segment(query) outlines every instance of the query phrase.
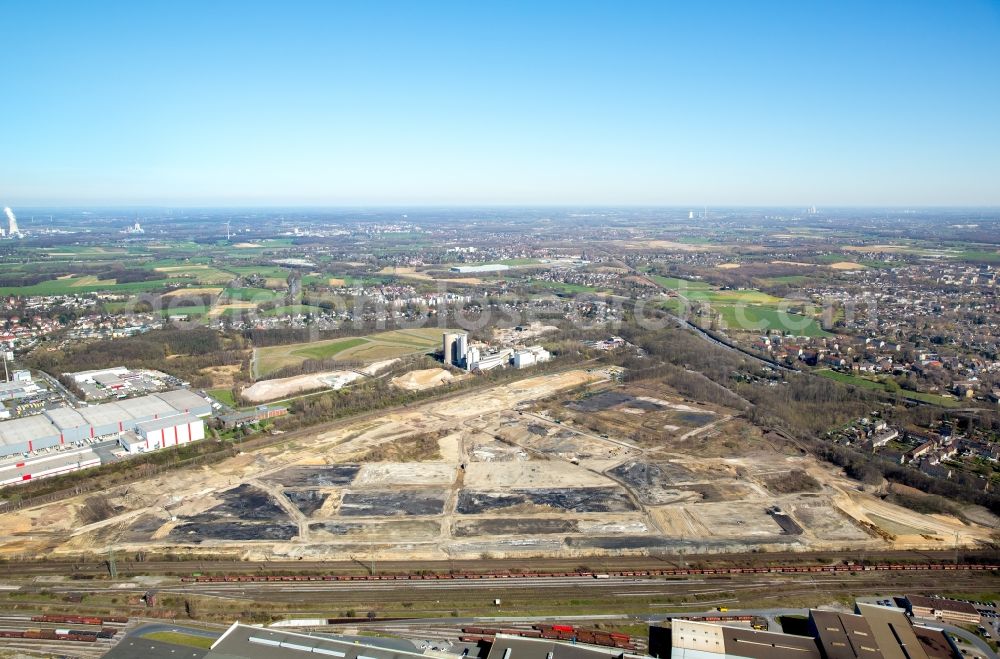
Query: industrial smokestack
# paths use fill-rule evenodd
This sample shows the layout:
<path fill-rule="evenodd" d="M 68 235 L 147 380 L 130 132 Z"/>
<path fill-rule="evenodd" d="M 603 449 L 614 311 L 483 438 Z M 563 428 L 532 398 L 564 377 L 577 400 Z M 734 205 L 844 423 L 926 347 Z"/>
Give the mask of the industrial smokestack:
<path fill-rule="evenodd" d="M 4 213 L 6 214 L 9 223 L 8 236 L 12 238 L 21 235 L 17 225 L 17 221 L 15 215 L 10 207 L 4 207 Z"/>

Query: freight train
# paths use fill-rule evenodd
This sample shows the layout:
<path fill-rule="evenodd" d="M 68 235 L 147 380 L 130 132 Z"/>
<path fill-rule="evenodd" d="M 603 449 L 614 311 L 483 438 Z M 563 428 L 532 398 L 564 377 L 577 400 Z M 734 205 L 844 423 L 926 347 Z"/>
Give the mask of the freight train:
<path fill-rule="evenodd" d="M 111 639 L 117 634 L 117 630 L 113 628 L 103 628 L 98 631 L 70 629 L 38 629 L 16 630 L 0 630 L 0 638 L 12 638 L 21 639 L 87 642 L 93 643 L 100 639 Z"/>
<path fill-rule="evenodd" d="M 562 572 L 461 572 L 406 574 L 350 575 L 223 575 L 214 576 L 200 575 L 181 578 L 183 582 L 204 583 L 239 583 L 321 581 L 413 581 L 436 580 L 488 580 L 546 578 L 662 577 L 720 575 L 819 573 L 835 573 L 873 571 L 993 571 L 1000 570 L 1000 565 L 982 564 L 932 564 L 883 563 L 868 565 L 783 566 L 712 568 L 690 568 L 608 571 L 598 573 L 586 571 Z"/>
<path fill-rule="evenodd" d="M 111 616 L 103 617 L 97 617 L 70 615 L 52 614 L 47 615 L 40 615 L 31 617 L 32 622 L 58 623 L 100 626 L 109 623 L 123 624 L 128 622 L 128 618 Z"/>

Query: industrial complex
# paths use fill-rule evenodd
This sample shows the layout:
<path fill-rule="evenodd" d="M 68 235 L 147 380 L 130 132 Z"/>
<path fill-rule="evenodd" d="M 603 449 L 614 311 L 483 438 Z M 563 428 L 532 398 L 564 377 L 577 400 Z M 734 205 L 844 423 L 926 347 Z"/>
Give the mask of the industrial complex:
<path fill-rule="evenodd" d="M 175 390 L 75 409 L 67 406 L 46 410 L 40 414 L 0 423 L 0 457 L 28 454 L 40 450 L 80 443 L 85 440 L 118 438 L 127 432 L 135 432 L 144 421 L 174 419 L 179 423 L 188 423 L 191 416 L 204 417 L 211 414 L 213 408 L 208 400 L 187 390 Z"/>
<path fill-rule="evenodd" d="M 650 628 L 650 653 L 655 657 L 677 659 L 782 659 L 788 657 L 807 659 L 934 659 L 961 656 L 960 650 L 951 638 L 938 628 L 913 623 L 903 608 L 857 603 L 853 614 L 822 610 L 811 610 L 801 634 L 766 631 L 701 619 L 674 618 L 668 627 Z"/>
<path fill-rule="evenodd" d="M 442 349 L 443 362 L 447 365 L 459 367 L 471 372 L 478 371 L 485 371 L 504 366 L 513 366 L 519 369 L 548 361 L 552 357 L 544 347 L 538 345 L 518 348 L 508 347 L 491 352 L 486 344 L 470 344 L 468 333 L 444 333 Z"/>
<path fill-rule="evenodd" d="M 204 418 L 212 414 L 211 401 L 185 389 L 179 389 L 139 397 L 77 408 L 64 405 L 0 423 L 0 459 L 8 459 L 0 467 L 0 486 L 61 474 L 100 464 L 101 460 L 90 444 L 113 442 L 127 454 L 135 454 L 199 440 L 205 437 Z"/>

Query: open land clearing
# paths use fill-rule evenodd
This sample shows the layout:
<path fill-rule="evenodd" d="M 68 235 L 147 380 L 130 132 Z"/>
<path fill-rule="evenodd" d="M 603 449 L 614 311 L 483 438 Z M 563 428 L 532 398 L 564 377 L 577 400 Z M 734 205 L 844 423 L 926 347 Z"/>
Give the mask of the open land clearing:
<path fill-rule="evenodd" d="M 98 507 L 88 494 L 3 515 L 0 556 L 51 557 L 107 554 L 110 545 L 117 551 L 168 551 L 178 556 L 320 560 L 377 554 L 380 560 L 426 560 L 674 553 L 707 553 L 910 548 L 943 549 L 987 541 L 992 529 L 943 516 L 921 515 L 866 494 L 840 471 L 803 454 L 784 439 L 748 424 L 734 410 L 684 399 L 660 383 L 616 385 L 608 371 L 579 369 L 533 377 L 344 422 L 321 431 L 291 434 L 286 441 L 233 457 L 208 467 L 184 468 L 103 492 Z"/>
<path fill-rule="evenodd" d="M 436 278 L 430 274 L 425 272 L 421 272 L 412 267 L 386 267 L 380 270 L 378 274 L 389 275 L 393 275 L 401 278 L 405 278 L 423 281 L 438 281 L 448 283 L 455 283 L 473 285 L 477 285 L 482 284 L 483 280 L 477 277 L 448 277 Z"/>
<path fill-rule="evenodd" d="M 218 317 L 228 312 L 255 309 L 257 305 L 251 302 L 238 302 L 227 302 L 229 303 L 214 306 L 209 313 L 209 317 Z"/>
<path fill-rule="evenodd" d="M 290 366 L 297 366 L 308 359 L 371 362 L 384 361 L 414 353 L 426 352 L 440 345 L 443 330 L 439 328 L 416 328 L 396 330 L 358 337 L 349 337 L 260 348 L 256 350 L 257 372 L 263 376 Z"/>
<path fill-rule="evenodd" d="M 412 391 L 418 391 L 432 388 L 444 385 L 465 377 L 464 375 L 455 375 L 449 370 L 442 368 L 434 368 L 410 371 L 402 375 L 392 378 L 392 384 L 400 388 Z"/>
<path fill-rule="evenodd" d="M 199 296 L 203 295 L 216 296 L 222 293 L 223 288 L 219 287 L 185 287 L 164 293 L 161 297 L 194 296 Z"/>
<path fill-rule="evenodd" d="M 254 403 L 261 403 L 290 397 L 303 392 L 327 388 L 338 389 L 347 384 L 364 376 L 357 371 L 327 371 L 283 378 L 259 381 L 241 391 L 241 396 Z"/>
<path fill-rule="evenodd" d="M 730 247 L 717 244 L 695 243 L 688 243 L 655 239 L 653 240 L 629 241 L 609 241 L 618 246 L 628 250 L 645 250 L 652 249 L 673 250 L 685 252 L 702 252 L 731 251 Z"/>

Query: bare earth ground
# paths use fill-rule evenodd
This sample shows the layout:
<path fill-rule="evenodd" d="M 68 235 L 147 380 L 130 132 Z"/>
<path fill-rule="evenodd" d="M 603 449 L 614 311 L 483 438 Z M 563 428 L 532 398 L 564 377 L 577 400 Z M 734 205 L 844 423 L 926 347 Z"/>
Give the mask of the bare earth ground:
<path fill-rule="evenodd" d="M 454 381 L 466 377 L 461 375 L 455 376 L 452 372 L 442 368 L 434 368 L 430 369 L 415 370 L 393 378 L 390 382 L 399 388 L 414 391 L 424 390 L 450 383 Z"/>
<path fill-rule="evenodd" d="M 243 367 L 239 364 L 233 364 L 229 365 L 225 365 L 205 368 L 200 371 L 201 374 L 212 378 L 212 388 L 231 388 L 234 384 L 235 378 L 240 372 Z"/>
<path fill-rule="evenodd" d="M 187 296 L 204 295 L 220 295 L 223 289 L 220 287 L 189 287 L 187 288 L 182 288 L 162 294 L 162 297 Z"/>
<path fill-rule="evenodd" d="M 229 310 L 248 309 L 255 309 L 257 305 L 253 302 L 239 301 L 233 301 L 220 305 L 214 306 L 209 313 L 209 317 L 216 317 L 220 316 Z"/>
<path fill-rule="evenodd" d="M 330 388 L 330 378 L 338 378 L 344 381 L 349 380 L 356 380 L 364 377 L 361 373 L 353 371 L 325 371 L 321 372 L 283 378 L 258 381 L 241 392 L 243 397 L 255 403 L 265 402 L 289 397 L 301 392 L 327 387 Z"/>
<path fill-rule="evenodd" d="M 179 470 L 108 491 L 103 497 L 113 507 L 109 517 L 96 519 L 87 495 L 1 516 L 0 556 L 106 554 L 109 545 L 120 551 L 169 550 L 179 554 L 264 558 L 343 558 L 357 555 L 408 560 L 454 558 L 606 555 L 873 548 L 951 548 L 956 541 L 969 546 L 988 539 L 991 529 L 947 517 L 922 515 L 869 496 L 840 472 L 745 422 L 729 409 L 686 402 L 663 385 L 614 385 L 607 372 L 577 370 L 531 378 L 354 422 L 204 467 Z M 767 489 L 794 470 L 806 471 L 816 482 L 808 491 L 777 493 Z M 594 431 L 588 424 L 609 425 Z"/>

